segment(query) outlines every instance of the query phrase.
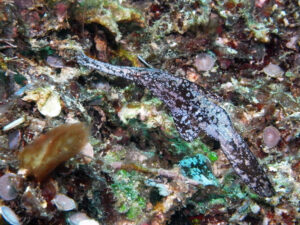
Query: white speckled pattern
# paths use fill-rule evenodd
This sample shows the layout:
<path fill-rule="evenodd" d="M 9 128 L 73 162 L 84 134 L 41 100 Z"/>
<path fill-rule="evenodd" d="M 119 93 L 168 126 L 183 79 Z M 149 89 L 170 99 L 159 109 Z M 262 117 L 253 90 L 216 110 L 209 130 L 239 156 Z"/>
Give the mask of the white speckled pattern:
<path fill-rule="evenodd" d="M 224 109 L 209 100 L 202 89 L 195 84 L 187 80 L 173 76 L 165 71 L 154 69 L 116 66 L 91 59 L 83 54 L 77 55 L 77 61 L 80 65 L 89 67 L 108 74 L 125 78 L 145 87 L 149 89 L 152 93 L 163 101 L 169 108 L 175 122 L 176 127 L 182 138 L 187 141 L 191 141 L 196 138 L 201 130 L 220 142 L 222 149 L 224 153 L 231 163 L 235 171 L 245 183 L 257 193 L 262 196 L 267 197 L 271 196 L 275 193 L 272 185 L 263 169 L 259 164 L 256 158 L 240 135 L 235 130 L 228 115 Z"/>

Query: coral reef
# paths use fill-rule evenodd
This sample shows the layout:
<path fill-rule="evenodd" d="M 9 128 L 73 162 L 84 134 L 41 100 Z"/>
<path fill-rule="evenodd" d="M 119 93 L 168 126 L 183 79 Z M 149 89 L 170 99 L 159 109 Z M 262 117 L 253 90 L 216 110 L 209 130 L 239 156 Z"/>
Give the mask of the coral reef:
<path fill-rule="evenodd" d="M 300 138 L 300 57 L 299 53 L 300 47 L 300 6 L 298 1 L 264 0 L 247 1 L 243 0 L 190 0 L 186 1 L 86 0 L 1 0 L 0 6 L 0 224 L 108 224 L 172 225 L 229 224 L 297 224 L 299 220 L 300 160 L 299 154 Z M 171 100 L 170 95 L 181 96 L 181 91 L 171 91 L 167 84 L 170 79 L 180 81 L 185 80 L 189 87 L 195 85 L 200 86 L 210 105 L 223 108 L 231 119 L 231 126 L 243 139 L 262 167 L 261 173 L 267 174 L 275 191 L 274 196 L 266 197 L 259 196 L 243 183 L 222 151 L 225 142 L 219 138 L 214 139 L 200 131 L 190 143 L 181 134 L 185 131 L 182 126 L 189 126 L 188 122 L 179 125 L 174 116 L 174 107 L 167 105 L 160 91 L 136 83 L 79 65 L 74 52 L 82 51 L 90 58 L 116 66 L 139 67 L 136 71 L 159 71 L 156 75 L 167 74 L 156 79 Z M 193 101 L 188 97 L 182 97 L 179 104 L 190 105 Z M 253 166 L 250 162 L 249 169 L 255 180 Z M 187 121 L 191 121 L 194 115 L 188 112 Z M 220 132 L 221 136 L 231 137 L 228 132 Z M 78 121 L 84 122 L 88 128 L 78 125 Z M 143 57 L 147 63 L 138 60 Z"/>
<path fill-rule="evenodd" d="M 126 7 L 120 4 L 120 1 L 116 0 L 111 1 L 95 0 L 83 0 L 79 1 L 73 12 L 75 16 L 73 17 L 80 21 L 79 22 L 88 24 L 91 23 L 96 23 L 101 25 L 110 31 L 115 37 L 117 42 L 122 38 L 121 33 L 118 24 L 122 22 L 132 23 L 136 23 L 138 25 L 143 26 L 144 20 L 141 13 L 134 9 Z"/>
<path fill-rule="evenodd" d="M 209 15 L 211 11 L 211 1 L 207 0 L 201 1 L 197 0 L 183 1 L 181 0 L 176 2 L 176 4 L 172 1 L 164 1 L 160 3 L 153 3 L 150 7 L 150 12 L 154 14 L 152 21 L 153 24 L 150 29 L 154 37 L 152 38 L 164 38 L 164 36 L 169 34 L 173 32 L 177 32 L 181 34 L 186 32 L 191 29 L 195 29 L 201 25 L 207 25 L 209 22 Z"/>

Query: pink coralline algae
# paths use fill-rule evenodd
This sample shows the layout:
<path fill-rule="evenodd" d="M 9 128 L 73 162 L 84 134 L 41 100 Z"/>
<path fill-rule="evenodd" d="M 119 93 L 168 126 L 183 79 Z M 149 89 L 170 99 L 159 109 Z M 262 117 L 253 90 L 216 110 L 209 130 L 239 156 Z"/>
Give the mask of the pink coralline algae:
<path fill-rule="evenodd" d="M 277 128 L 276 128 L 272 126 L 269 126 L 265 128 L 263 132 L 263 138 L 264 142 L 267 147 L 272 148 L 276 146 L 280 140 L 281 139 L 280 134 L 280 133 Z"/>
<path fill-rule="evenodd" d="M 216 59 L 212 56 L 209 54 L 203 53 L 196 56 L 195 62 L 194 64 L 198 71 L 208 71 L 212 69 L 215 63 Z"/>

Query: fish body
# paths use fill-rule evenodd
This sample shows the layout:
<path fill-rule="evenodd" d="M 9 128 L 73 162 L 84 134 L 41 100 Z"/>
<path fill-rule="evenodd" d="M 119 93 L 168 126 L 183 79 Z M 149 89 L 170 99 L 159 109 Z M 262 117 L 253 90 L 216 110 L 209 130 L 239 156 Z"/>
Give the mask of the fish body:
<path fill-rule="evenodd" d="M 247 185 L 258 194 L 265 197 L 269 197 L 274 195 L 274 189 L 266 174 L 244 140 L 235 130 L 229 116 L 224 109 L 208 99 L 203 90 L 197 85 L 187 80 L 172 75 L 165 71 L 151 68 L 139 68 L 133 67 L 117 66 L 95 60 L 83 54 L 77 55 L 77 62 L 81 65 L 112 75 L 124 78 L 132 81 L 147 88 L 156 96 L 164 102 L 168 107 L 174 120 L 177 129 L 181 137 L 187 141 L 193 141 L 198 135 L 201 130 L 213 138 L 220 142 L 222 150 L 230 162 L 234 170 Z"/>

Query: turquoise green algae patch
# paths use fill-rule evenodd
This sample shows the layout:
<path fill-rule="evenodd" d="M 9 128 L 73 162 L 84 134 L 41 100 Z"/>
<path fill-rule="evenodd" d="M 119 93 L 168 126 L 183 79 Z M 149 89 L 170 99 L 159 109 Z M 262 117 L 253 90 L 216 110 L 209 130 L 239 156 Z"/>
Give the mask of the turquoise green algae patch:
<path fill-rule="evenodd" d="M 210 186 L 208 185 L 218 186 L 218 182 L 214 175 L 213 175 L 209 166 L 209 161 L 205 156 L 201 154 L 197 154 L 196 156 L 192 157 L 186 158 L 180 161 L 179 164 L 181 168 L 182 174 L 192 179 L 197 181 L 204 186 Z"/>

